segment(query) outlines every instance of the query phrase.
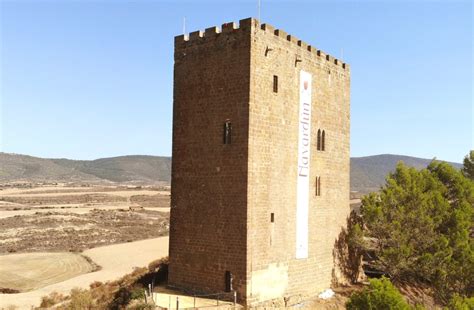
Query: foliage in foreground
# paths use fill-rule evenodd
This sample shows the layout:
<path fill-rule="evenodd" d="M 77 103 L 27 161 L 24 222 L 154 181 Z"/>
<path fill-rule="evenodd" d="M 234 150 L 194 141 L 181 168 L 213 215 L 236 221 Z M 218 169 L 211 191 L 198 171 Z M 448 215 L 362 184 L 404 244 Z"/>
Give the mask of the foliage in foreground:
<path fill-rule="evenodd" d="M 57 304 L 66 300 L 66 297 L 63 295 L 57 292 L 53 292 L 46 296 L 42 296 L 41 301 L 40 308 L 49 308 Z"/>
<path fill-rule="evenodd" d="M 347 310 L 377 310 L 381 309 L 402 310 L 408 310 L 413 308 L 404 300 L 403 297 L 396 287 L 391 283 L 389 279 L 383 277 L 380 279 L 371 279 L 369 287 L 361 291 L 353 293 L 346 305 Z"/>
<path fill-rule="evenodd" d="M 362 199 L 361 213 L 365 227 L 365 235 L 373 240 L 372 248 L 377 257 L 376 264 L 378 268 L 388 273 L 393 280 L 421 281 L 427 283 L 435 289 L 440 300 L 446 302 L 455 293 L 465 296 L 472 296 L 474 287 L 474 244 L 472 236 L 473 231 L 474 182 L 448 164 L 433 161 L 426 169 L 418 170 L 408 167 L 401 163 L 397 165 L 396 171 L 387 177 L 386 184 L 378 194 L 372 193 Z"/>
<path fill-rule="evenodd" d="M 445 309 L 452 310 L 470 310 L 474 309 L 474 297 L 466 298 L 468 297 L 462 297 L 457 294 L 455 294 L 450 301 L 448 305 Z"/>

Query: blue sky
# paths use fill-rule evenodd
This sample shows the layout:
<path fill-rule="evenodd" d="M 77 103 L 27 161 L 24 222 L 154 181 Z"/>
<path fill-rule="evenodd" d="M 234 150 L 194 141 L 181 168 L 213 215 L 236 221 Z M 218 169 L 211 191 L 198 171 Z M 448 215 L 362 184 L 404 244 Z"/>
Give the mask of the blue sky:
<path fill-rule="evenodd" d="M 0 151 L 46 157 L 63 157 L 77 159 L 89 159 L 130 154 L 171 155 L 173 37 L 182 33 L 184 15 L 188 32 L 257 15 L 257 1 L 156 1 L 86 0 L 82 1 L 0 0 Z M 343 49 L 344 61 L 351 64 L 351 156 L 361 156 L 388 153 L 449 160 L 460 162 L 473 146 L 473 41 L 472 4 L 467 1 L 277 1 L 261 0 L 261 20 L 282 29 L 339 58 Z"/>

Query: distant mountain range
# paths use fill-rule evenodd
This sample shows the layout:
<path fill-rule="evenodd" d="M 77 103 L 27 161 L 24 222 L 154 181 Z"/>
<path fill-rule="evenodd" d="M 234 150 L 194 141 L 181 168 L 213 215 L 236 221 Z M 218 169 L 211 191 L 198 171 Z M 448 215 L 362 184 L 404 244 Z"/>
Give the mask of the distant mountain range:
<path fill-rule="evenodd" d="M 151 184 L 162 183 L 170 183 L 171 175 L 171 157 L 166 157 L 135 155 L 106 158 L 91 160 L 47 159 L 18 154 L 0 153 L 0 181 L 48 181 L 71 182 L 124 182 L 147 183 Z"/>
<path fill-rule="evenodd" d="M 0 182 L 27 181 L 89 182 L 94 183 L 108 182 L 146 184 L 169 184 L 171 177 L 171 157 L 166 157 L 135 155 L 89 160 L 47 159 L 24 155 L 4 153 L 0 153 Z M 401 161 L 410 166 L 417 168 L 425 168 L 432 160 L 398 155 L 385 154 L 372 156 L 351 158 L 351 190 L 363 193 L 378 190 L 383 183 L 388 172 L 393 171 L 397 163 Z M 458 163 L 449 163 L 458 168 L 463 166 Z"/>
<path fill-rule="evenodd" d="M 385 183 L 385 179 L 388 173 L 394 170 L 398 162 L 403 161 L 406 165 L 420 169 L 428 166 L 432 159 L 426 159 L 400 155 L 382 154 L 383 155 L 378 155 L 362 157 L 355 157 L 351 158 L 351 191 L 358 191 L 362 193 L 368 193 L 372 191 L 376 191 Z M 461 168 L 463 164 L 457 163 L 447 162 L 456 168 Z"/>

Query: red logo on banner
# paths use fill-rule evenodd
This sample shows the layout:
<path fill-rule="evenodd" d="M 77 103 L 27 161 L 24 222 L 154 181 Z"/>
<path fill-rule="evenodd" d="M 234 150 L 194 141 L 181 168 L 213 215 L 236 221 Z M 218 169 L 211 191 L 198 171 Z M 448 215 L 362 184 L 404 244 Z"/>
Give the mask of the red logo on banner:
<path fill-rule="evenodd" d="M 304 81 L 304 89 L 307 90 L 308 86 L 308 81 Z"/>

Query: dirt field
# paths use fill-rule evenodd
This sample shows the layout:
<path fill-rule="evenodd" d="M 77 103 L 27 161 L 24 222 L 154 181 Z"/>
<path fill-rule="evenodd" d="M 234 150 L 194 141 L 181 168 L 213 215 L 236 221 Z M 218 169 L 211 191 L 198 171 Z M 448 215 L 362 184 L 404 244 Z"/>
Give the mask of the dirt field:
<path fill-rule="evenodd" d="M 5 308 L 11 305 L 15 305 L 19 309 L 31 309 L 32 306 L 39 306 L 41 298 L 55 291 L 59 293 L 65 294 L 69 293 L 71 289 L 77 287 L 84 288 L 88 288 L 91 283 L 97 281 L 105 282 L 116 279 L 132 271 L 134 267 L 143 267 L 148 265 L 152 261 L 168 255 L 168 236 L 163 237 L 121 244 L 100 247 L 84 251 L 83 254 L 102 267 L 99 271 L 82 274 L 60 282 L 42 287 L 35 290 L 23 293 L 13 294 L 0 294 L 0 309 Z"/>
<path fill-rule="evenodd" d="M 94 266 L 81 254 L 67 253 L 27 253 L 11 255 L 4 255 L 0 256 L 0 288 L 7 288 L 11 290 L 22 292 L 29 291 L 68 279 L 94 270 Z"/>
<path fill-rule="evenodd" d="M 169 193 L 160 188 L 144 187 L 132 187 L 116 186 L 74 187 L 57 185 L 53 186 L 26 188 L 3 188 L 0 192 L 0 254 L 14 253 L 62 251 L 77 252 L 100 246 L 119 243 L 130 242 L 167 235 L 169 227 Z"/>
<path fill-rule="evenodd" d="M 0 253 L 59 251 L 79 252 L 87 249 L 110 244 L 129 242 L 167 235 L 169 226 L 168 213 L 164 212 L 144 210 L 132 211 L 102 210 L 95 209 L 85 214 L 78 214 L 63 212 L 48 212 L 0 219 Z"/>
<path fill-rule="evenodd" d="M 87 287 L 91 282 L 112 280 L 130 272 L 134 266 L 145 266 L 151 261 L 167 255 L 167 237 L 169 226 L 169 192 L 157 187 L 113 186 L 69 186 L 64 184 L 43 186 L 35 184 L 22 184 L 18 186 L 0 185 L 0 291 L 10 294 L 0 294 L 0 309 L 10 304 L 29 309 L 31 305 L 38 305 L 41 297 L 55 290 L 67 294 L 74 286 Z M 103 268 L 99 271 L 92 272 L 98 266 Z M 89 257 L 91 261 L 86 260 L 85 256 Z M 19 290 L 23 293 L 12 293 Z"/>

